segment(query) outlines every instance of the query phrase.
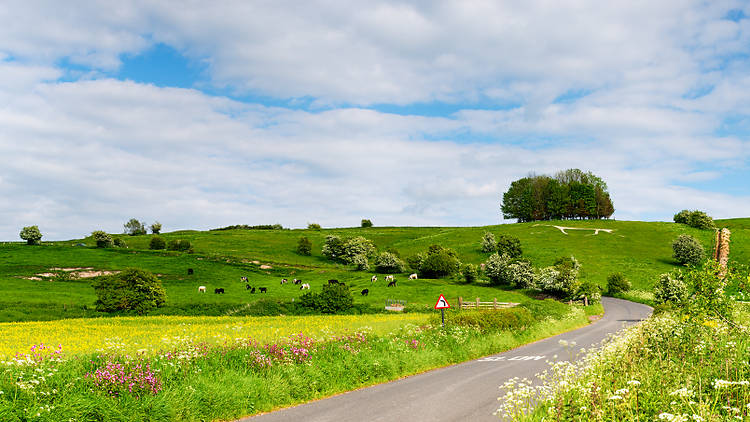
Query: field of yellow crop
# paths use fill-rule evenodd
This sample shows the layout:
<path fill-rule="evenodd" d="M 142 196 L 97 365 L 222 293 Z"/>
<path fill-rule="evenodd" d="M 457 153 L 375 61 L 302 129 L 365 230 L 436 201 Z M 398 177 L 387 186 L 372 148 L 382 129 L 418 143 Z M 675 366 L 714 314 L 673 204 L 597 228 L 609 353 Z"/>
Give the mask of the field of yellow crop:
<path fill-rule="evenodd" d="M 44 322 L 0 323 L 0 359 L 6 359 L 18 353 L 27 353 L 32 345 L 43 344 L 56 347 L 61 344 L 64 354 L 69 355 L 103 352 L 138 353 L 152 354 L 160 350 L 171 349 L 190 342 L 206 342 L 212 344 L 232 343 L 237 339 L 251 338 L 261 343 L 274 342 L 285 337 L 302 332 L 307 336 L 321 340 L 332 336 L 365 328 L 377 334 L 386 334 L 405 324 L 424 324 L 428 318 L 428 314 L 402 314 L 394 315 L 379 314 L 371 315 L 240 317 L 188 317 L 176 316 L 73 319 Z"/>

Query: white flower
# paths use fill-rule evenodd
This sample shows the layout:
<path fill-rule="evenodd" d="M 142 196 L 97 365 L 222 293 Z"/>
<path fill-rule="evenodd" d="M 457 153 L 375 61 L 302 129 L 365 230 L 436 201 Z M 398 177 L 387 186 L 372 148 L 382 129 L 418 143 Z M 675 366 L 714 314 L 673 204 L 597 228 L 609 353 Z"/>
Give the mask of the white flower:
<path fill-rule="evenodd" d="M 639 381 L 635 380 L 631 380 L 627 382 L 628 385 L 637 386 L 641 385 L 641 383 Z"/>
<path fill-rule="evenodd" d="M 609 397 L 608 400 L 621 400 L 622 398 L 622 396 L 618 395 L 613 395 Z"/>

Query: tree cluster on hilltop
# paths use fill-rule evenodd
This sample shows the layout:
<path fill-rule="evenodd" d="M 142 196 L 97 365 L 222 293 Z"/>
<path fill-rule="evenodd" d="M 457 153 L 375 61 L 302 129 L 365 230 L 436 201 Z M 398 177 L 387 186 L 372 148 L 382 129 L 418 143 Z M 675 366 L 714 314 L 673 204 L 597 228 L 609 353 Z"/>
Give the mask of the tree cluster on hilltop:
<path fill-rule="evenodd" d="M 515 218 L 520 222 L 559 219 L 596 219 L 609 218 L 614 212 L 614 207 L 607 189 L 607 185 L 602 179 L 590 172 L 584 172 L 578 169 L 570 169 L 556 173 L 553 177 L 545 175 L 531 175 L 512 182 L 508 191 L 504 193 L 501 209 L 505 219 Z"/>

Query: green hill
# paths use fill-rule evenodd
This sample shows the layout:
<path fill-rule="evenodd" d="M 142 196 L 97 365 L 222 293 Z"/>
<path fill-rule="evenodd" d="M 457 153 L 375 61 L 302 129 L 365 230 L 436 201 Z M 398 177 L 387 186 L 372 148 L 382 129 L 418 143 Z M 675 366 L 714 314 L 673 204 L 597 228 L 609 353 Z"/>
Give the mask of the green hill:
<path fill-rule="evenodd" d="M 710 254 L 714 234 L 674 223 L 611 221 L 552 221 L 479 227 L 383 227 L 312 230 L 268 230 L 182 231 L 163 234 L 165 240 L 188 239 L 194 247 L 194 254 L 147 250 L 151 236 L 120 236 L 128 243 L 129 249 L 95 249 L 91 238 L 49 243 L 36 247 L 15 243 L 0 245 L 0 321 L 59 318 L 98 315 L 93 309 L 95 296 L 89 280 L 63 281 L 35 281 L 22 278 L 50 272 L 51 268 L 93 267 L 98 270 L 116 270 L 128 267 L 140 267 L 161 275 L 168 295 L 168 305 L 161 313 L 222 315 L 244 312 L 261 298 L 290 301 L 301 294 L 297 286 L 278 284 L 282 278 L 299 278 L 318 288 L 332 278 L 345 282 L 352 288 L 357 302 L 382 307 L 387 299 L 407 300 L 411 309 L 430 309 L 440 293 L 451 301 L 458 297 L 518 302 L 531 300 L 521 292 L 504 290 L 479 283 L 465 286 L 460 279 L 440 280 L 407 280 L 406 274 L 397 276 L 397 288 L 387 288 L 382 280 L 373 284 L 369 281 L 373 272 L 358 272 L 326 260 L 320 253 L 326 235 L 363 236 L 373 241 L 380 250 L 395 249 L 404 257 L 423 251 L 430 245 L 437 244 L 455 249 L 462 261 L 479 264 L 489 256 L 478 249 L 484 231 L 513 235 L 521 240 L 525 258 L 538 267 L 550 265 L 561 256 L 575 256 L 582 265 L 581 278 L 605 285 L 608 274 L 621 271 L 632 282 L 635 289 L 650 290 L 657 275 L 677 268 L 677 262 L 672 258 L 671 242 L 680 234 L 687 233 L 699 239 Z M 750 256 L 750 218 L 716 221 L 733 231 L 731 259 L 748 263 Z M 301 256 L 295 252 L 298 238 L 305 235 L 314 243 L 312 256 Z M 239 279 L 246 275 L 251 286 L 268 288 L 268 294 L 250 294 Z M 227 293 L 223 295 L 211 294 L 215 287 L 223 287 Z M 196 288 L 205 285 L 210 293 L 200 295 Z M 358 294 L 365 287 L 371 292 L 365 297 Z M 561 230 L 553 226 L 578 228 L 583 230 Z M 271 269 L 260 269 L 260 265 L 271 265 Z M 186 274 L 189 267 L 195 270 L 193 275 Z M 609 229 L 596 233 L 593 229 Z M 86 247 L 74 246 L 86 242 Z"/>

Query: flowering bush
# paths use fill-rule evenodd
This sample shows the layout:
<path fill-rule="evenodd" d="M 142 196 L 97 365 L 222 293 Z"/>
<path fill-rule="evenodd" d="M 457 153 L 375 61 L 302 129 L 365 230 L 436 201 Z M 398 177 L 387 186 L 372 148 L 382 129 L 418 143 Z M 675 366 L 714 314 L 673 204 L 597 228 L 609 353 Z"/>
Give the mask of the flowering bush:
<path fill-rule="evenodd" d="M 505 254 L 501 255 L 495 252 L 488 259 L 485 264 L 485 273 L 494 284 L 510 284 L 511 278 L 509 267 L 511 260 L 509 256 Z"/>
<path fill-rule="evenodd" d="M 687 265 L 696 265 L 702 261 L 705 255 L 703 247 L 694 237 L 682 234 L 672 243 L 673 253 L 673 257 L 682 264 Z"/>
<path fill-rule="evenodd" d="M 670 302 L 676 304 L 681 304 L 687 299 L 688 291 L 687 287 L 682 278 L 681 272 L 676 275 L 667 273 L 661 275 L 659 280 L 654 287 L 654 299 L 656 303 L 661 303 Z"/>
<path fill-rule="evenodd" d="M 405 263 L 395 255 L 389 252 L 381 252 L 377 257 L 375 263 L 376 272 L 389 274 L 396 273 L 401 273 L 405 271 Z"/>
<path fill-rule="evenodd" d="M 33 226 L 28 226 L 23 228 L 20 233 L 20 238 L 27 241 L 27 245 L 34 245 L 39 244 L 42 238 L 42 235 L 37 225 Z"/>
<path fill-rule="evenodd" d="M 489 232 L 485 232 L 482 238 L 480 245 L 482 252 L 488 253 L 497 252 L 497 242 L 494 235 Z"/>
<path fill-rule="evenodd" d="M 631 288 L 631 283 L 625 277 L 622 273 L 615 273 L 610 275 L 607 279 L 607 290 L 609 294 L 615 294 L 629 291 Z"/>

